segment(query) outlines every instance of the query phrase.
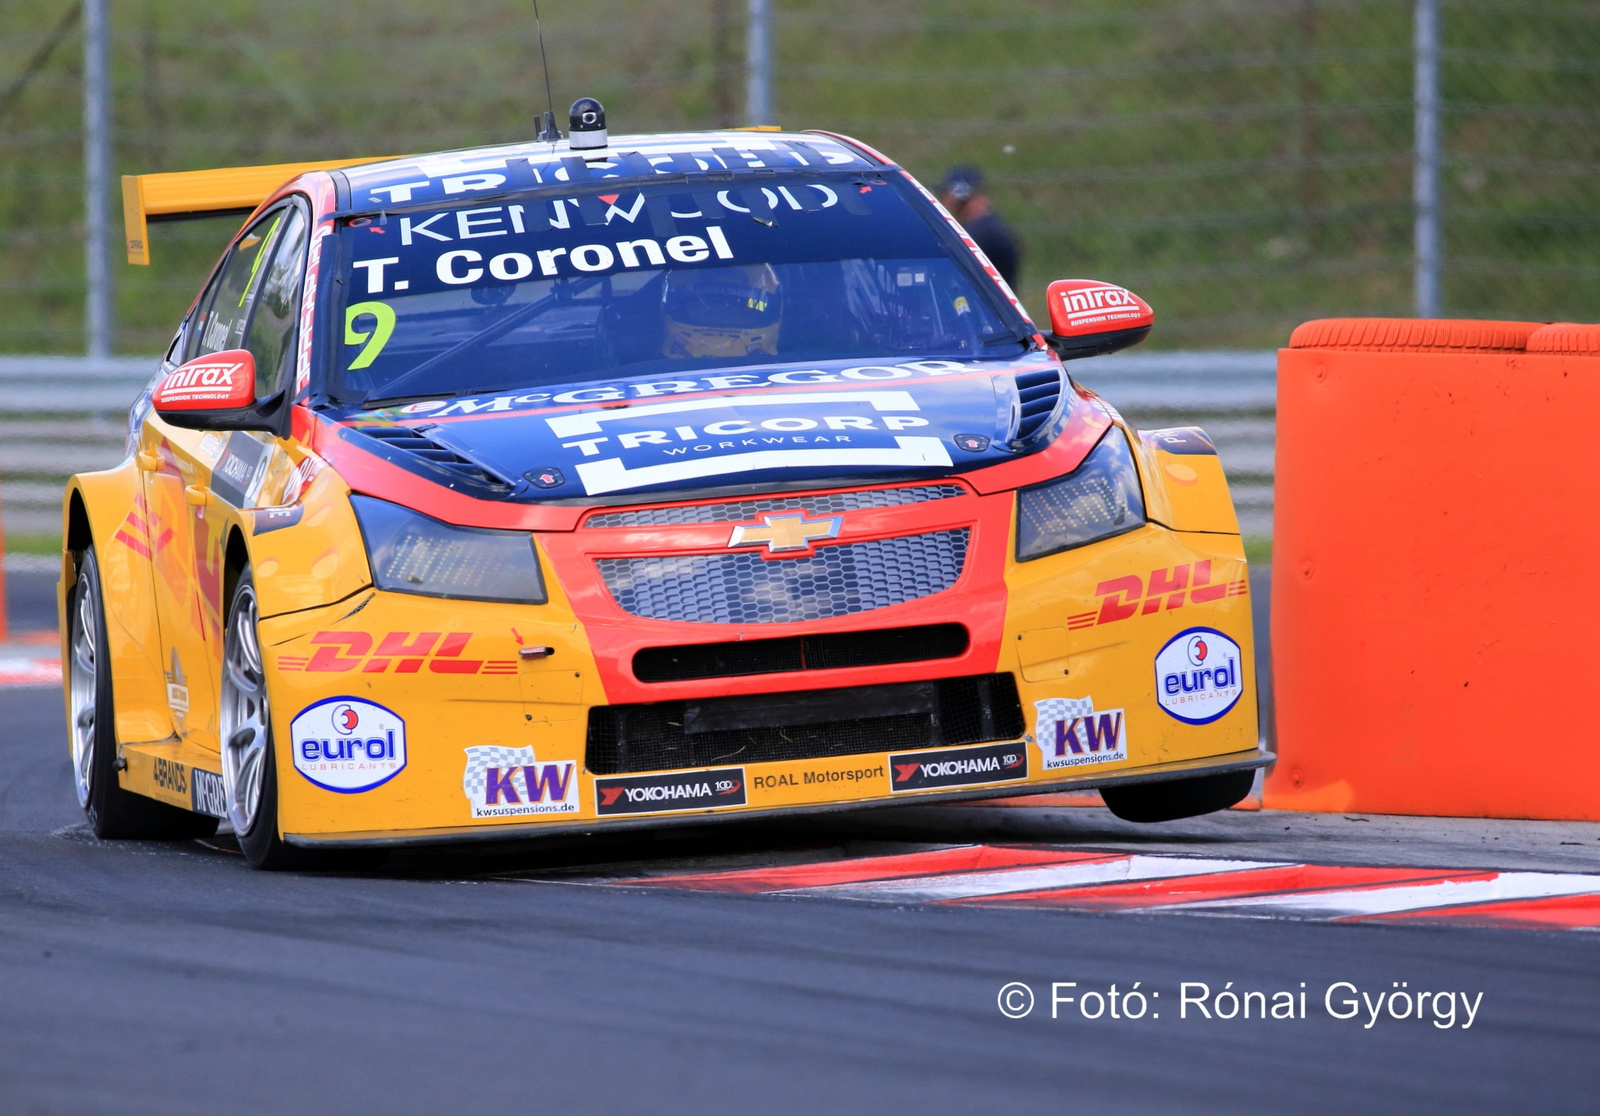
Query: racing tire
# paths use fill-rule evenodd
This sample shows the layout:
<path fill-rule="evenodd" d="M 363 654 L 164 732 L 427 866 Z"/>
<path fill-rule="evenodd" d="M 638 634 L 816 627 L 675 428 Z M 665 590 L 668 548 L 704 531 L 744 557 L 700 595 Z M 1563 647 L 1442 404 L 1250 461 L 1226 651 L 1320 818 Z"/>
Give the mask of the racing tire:
<path fill-rule="evenodd" d="M 225 627 L 219 713 L 224 798 L 240 850 L 252 867 L 265 870 L 281 870 L 307 867 L 308 855 L 284 842 L 278 833 L 277 774 L 270 713 L 257 628 L 259 616 L 251 569 L 247 566 L 240 572 L 229 605 Z"/>
<path fill-rule="evenodd" d="M 1103 787 L 1100 793 L 1110 811 L 1121 820 L 1138 823 L 1157 823 L 1202 815 L 1231 807 L 1246 797 L 1252 789 L 1255 773 L 1253 769 L 1185 779 Z"/>
<path fill-rule="evenodd" d="M 76 792 L 94 835 L 102 839 L 184 839 L 210 836 L 216 829 L 218 820 L 126 790 L 120 786 L 112 666 L 109 655 L 103 589 L 95 550 L 91 543 L 78 559 L 77 574 L 68 603 L 68 657 L 64 671 L 69 717 L 68 727 Z"/>

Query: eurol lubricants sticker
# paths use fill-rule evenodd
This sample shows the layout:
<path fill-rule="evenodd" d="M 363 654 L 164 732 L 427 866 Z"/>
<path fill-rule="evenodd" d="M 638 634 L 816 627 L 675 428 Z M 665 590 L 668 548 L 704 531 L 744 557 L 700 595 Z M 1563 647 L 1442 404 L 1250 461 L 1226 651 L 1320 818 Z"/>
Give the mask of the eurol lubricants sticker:
<path fill-rule="evenodd" d="M 1195 725 L 1210 723 L 1229 713 L 1244 692 L 1241 672 L 1242 654 L 1238 645 L 1223 633 L 1211 628 L 1195 627 L 1181 632 L 1170 640 L 1156 655 L 1154 663 L 1157 701 L 1164 710 L 1178 720 Z"/>
<path fill-rule="evenodd" d="M 304 708 L 290 724 L 294 767 L 307 779 L 321 788 L 341 793 L 360 793 L 377 787 L 397 776 L 406 764 L 405 723 L 399 715 L 379 704 L 352 697 L 332 697 Z"/>

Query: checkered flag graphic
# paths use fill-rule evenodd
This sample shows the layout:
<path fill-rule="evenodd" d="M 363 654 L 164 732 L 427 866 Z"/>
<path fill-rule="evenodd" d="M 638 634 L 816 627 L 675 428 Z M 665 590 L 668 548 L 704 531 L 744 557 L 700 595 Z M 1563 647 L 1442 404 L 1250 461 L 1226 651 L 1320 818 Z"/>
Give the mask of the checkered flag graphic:
<path fill-rule="evenodd" d="M 1061 721 L 1070 722 L 1073 718 L 1090 716 L 1093 712 L 1093 702 L 1091 698 L 1076 699 L 1064 698 L 1050 698 L 1035 702 L 1037 713 L 1037 734 L 1041 742 L 1052 732 L 1054 723 Z"/>
<path fill-rule="evenodd" d="M 487 781 L 487 770 L 492 767 L 504 771 L 509 768 L 531 765 L 535 763 L 535 750 L 530 746 L 517 748 L 497 746 L 474 746 L 464 749 L 467 754 L 467 761 L 463 779 L 463 791 L 471 802 L 480 803 L 484 801 Z"/>

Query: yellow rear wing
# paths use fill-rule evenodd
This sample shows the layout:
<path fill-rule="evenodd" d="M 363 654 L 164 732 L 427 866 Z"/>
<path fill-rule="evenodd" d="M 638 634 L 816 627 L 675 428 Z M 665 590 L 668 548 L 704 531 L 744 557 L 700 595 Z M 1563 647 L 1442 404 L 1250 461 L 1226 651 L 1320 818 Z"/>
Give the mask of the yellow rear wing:
<path fill-rule="evenodd" d="M 148 222 L 231 214 L 246 215 L 260 205 L 271 193 L 289 179 L 309 171 L 333 169 L 382 160 L 369 157 L 195 171 L 122 176 L 126 246 L 129 264 L 149 265 Z"/>

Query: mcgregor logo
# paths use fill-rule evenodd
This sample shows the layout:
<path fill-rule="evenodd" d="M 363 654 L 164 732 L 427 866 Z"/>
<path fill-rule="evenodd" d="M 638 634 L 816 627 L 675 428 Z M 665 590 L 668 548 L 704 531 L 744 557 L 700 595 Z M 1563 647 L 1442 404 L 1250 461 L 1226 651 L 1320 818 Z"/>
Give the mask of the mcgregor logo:
<path fill-rule="evenodd" d="M 789 552 L 810 550 L 816 541 L 837 537 L 842 527 L 842 516 L 835 516 L 812 520 L 805 518 L 804 513 L 763 516 L 764 526 L 735 526 L 728 544 L 729 548 L 766 544 L 769 553 Z"/>
<path fill-rule="evenodd" d="M 1212 560 L 1207 560 L 1151 571 L 1147 582 L 1135 574 L 1100 582 L 1095 595 L 1103 599 L 1099 610 L 1069 614 L 1067 627 L 1073 630 L 1120 621 L 1139 615 L 1152 615 L 1163 610 L 1178 610 L 1187 603 L 1200 604 L 1248 594 L 1248 584 L 1246 578 L 1212 582 Z"/>
<path fill-rule="evenodd" d="M 416 673 L 424 669 L 439 674 L 517 674 L 516 660 L 471 659 L 463 657 L 473 633 L 405 632 L 388 632 L 378 640 L 374 651 L 374 633 L 359 631 L 319 631 L 309 638 L 318 648 L 311 656 L 280 655 L 277 660 L 278 669 L 288 671 L 341 673 L 359 670 L 363 673 Z"/>

